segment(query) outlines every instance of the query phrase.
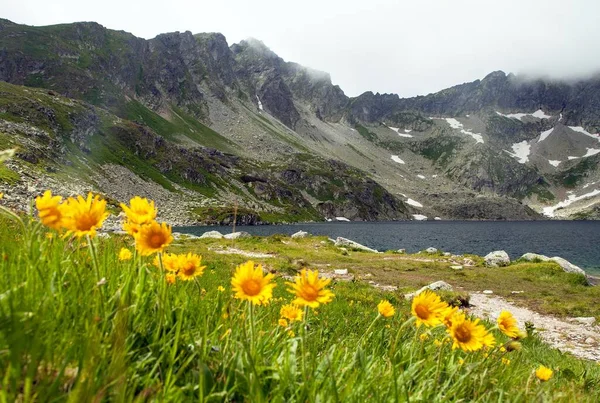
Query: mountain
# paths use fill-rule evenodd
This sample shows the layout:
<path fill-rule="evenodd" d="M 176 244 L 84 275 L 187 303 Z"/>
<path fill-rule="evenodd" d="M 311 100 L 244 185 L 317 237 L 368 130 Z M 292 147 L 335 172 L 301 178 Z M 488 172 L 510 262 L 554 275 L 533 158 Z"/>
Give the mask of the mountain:
<path fill-rule="evenodd" d="M 600 194 L 599 143 L 600 119 L 600 76 L 576 82 L 536 80 L 495 72 L 479 80 L 425 96 L 403 99 L 394 94 L 365 93 L 355 98 L 347 97 L 328 75 L 282 59 L 261 42 L 252 38 L 230 46 L 220 33 L 169 32 L 147 40 L 91 22 L 35 27 L 0 20 L 0 148 L 18 146 L 18 157 L 0 171 L 0 190 L 7 194 L 5 202 L 17 204 L 48 186 L 63 194 L 94 188 L 116 204 L 138 193 L 156 199 L 173 223 L 230 222 L 238 204 L 238 222 L 251 223 L 335 219 L 340 216 L 353 220 L 386 220 L 437 217 L 444 219 L 538 219 L 547 216 L 595 217 L 596 189 Z"/>

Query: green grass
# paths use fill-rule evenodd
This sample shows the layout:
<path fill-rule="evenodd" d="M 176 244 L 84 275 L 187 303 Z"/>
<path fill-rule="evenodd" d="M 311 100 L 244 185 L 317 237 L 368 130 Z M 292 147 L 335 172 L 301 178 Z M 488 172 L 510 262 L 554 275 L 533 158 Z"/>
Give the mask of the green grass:
<path fill-rule="evenodd" d="M 334 282 L 329 286 L 335 295 L 333 302 L 309 311 L 305 322 L 283 327 L 277 324 L 280 307 L 291 299 L 281 274 L 294 273 L 300 266 L 330 271 L 322 262 L 338 262 L 355 270 L 351 264 L 369 264 L 368 270 L 388 270 L 403 273 L 399 262 L 384 263 L 392 254 L 377 255 L 353 252 L 345 256 L 321 237 L 293 240 L 286 236 L 256 237 L 235 241 L 235 248 L 275 252 L 275 258 L 258 261 L 275 274 L 276 286 L 272 303 L 249 310 L 245 302 L 234 299 L 229 284 L 235 266 L 245 261 L 242 256 L 216 254 L 214 249 L 232 245 L 232 241 L 205 240 L 179 240 L 168 249 L 174 253 L 194 252 L 203 255 L 204 275 L 194 281 L 166 285 L 164 273 L 152 265 L 153 256 L 123 262 L 116 259 L 120 247 L 134 247 L 131 238 L 114 235 L 93 240 L 94 250 L 82 240 L 46 236 L 45 228 L 23 216 L 23 224 L 0 217 L 0 400 L 5 401 L 271 401 L 537 401 L 594 402 L 599 400 L 600 367 L 549 348 L 533 336 L 523 340 L 523 349 L 509 353 L 496 349 L 471 353 L 451 349 L 447 342 L 439 348 L 433 341 L 446 339 L 444 328 L 417 328 L 411 323 L 408 303 L 398 293 L 382 293 L 361 282 Z M 376 304 L 385 297 L 399 310 L 392 319 L 376 319 Z M 540 363 L 556 370 L 552 380 L 541 384 L 532 372 Z M 509 271 L 534 276 L 535 264 L 496 270 L 486 269 L 488 273 Z M 542 284 L 559 275 L 549 266 L 541 266 Z M 441 262 L 437 267 L 417 267 L 413 272 L 443 269 Z M 509 340 L 493 330 L 500 344 Z M 502 357 L 511 360 L 509 365 L 502 364 Z"/>
<path fill-rule="evenodd" d="M 359 124 L 355 124 L 355 128 L 359 133 L 362 137 L 371 142 L 377 143 L 378 139 L 378 138 L 376 134 L 370 131 L 365 127 Z"/>
<path fill-rule="evenodd" d="M 0 164 L 0 182 L 2 182 L 6 183 L 10 185 L 13 185 L 21 179 L 19 174 L 18 173 L 13 171 L 6 167 L 2 164 Z"/>

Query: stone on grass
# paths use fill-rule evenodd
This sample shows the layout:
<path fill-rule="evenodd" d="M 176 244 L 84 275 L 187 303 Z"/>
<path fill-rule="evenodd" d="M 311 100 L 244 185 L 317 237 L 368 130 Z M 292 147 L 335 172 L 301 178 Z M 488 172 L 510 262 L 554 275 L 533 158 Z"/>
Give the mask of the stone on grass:
<path fill-rule="evenodd" d="M 367 252 L 378 253 L 380 253 L 376 250 L 368 247 L 346 238 L 341 237 L 337 237 L 335 241 L 335 246 L 340 247 L 344 247 L 363 251 Z"/>
<path fill-rule="evenodd" d="M 246 238 L 251 237 L 251 233 L 250 235 L 248 232 L 240 231 L 238 232 L 236 232 L 224 235 L 223 238 L 227 239 L 231 239 Z"/>
<path fill-rule="evenodd" d="M 208 238 L 219 239 L 223 238 L 223 234 L 222 234 L 218 231 L 209 231 L 204 233 L 200 236 L 201 240 L 203 238 Z"/>
<path fill-rule="evenodd" d="M 347 275 L 348 273 L 348 269 L 335 269 L 334 272 L 337 275 Z"/>
<path fill-rule="evenodd" d="M 494 293 L 492 290 L 485 290 L 484 289 L 483 294 L 490 295 Z"/>
<path fill-rule="evenodd" d="M 309 235 L 308 232 L 303 231 L 301 230 L 291 235 L 291 238 L 305 238 Z"/>
<path fill-rule="evenodd" d="M 450 266 L 451 269 L 456 270 L 462 270 L 463 268 L 463 266 L 459 265 L 454 265 Z"/>
<path fill-rule="evenodd" d="M 528 261 L 546 261 L 550 260 L 550 258 L 544 255 L 533 253 L 524 253 L 526 254 L 522 255 L 520 259 Z"/>
<path fill-rule="evenodd" d="M 404 254 L 406 253 L 406 249 L 402 248 L 403 249 L 399 249 L 395 252 L 399 254 Z"/>
<path fill-rule="evenodd" d="M 439 250 L 433 247 L 429 247 L 424 251 L 431 254 L 439 252 L 437 251 Z"/>
<path fill-rule="evenodd" d="M 502 250 L 498 251 L 491 252 L 484 257 L 485 265 L 489 267 L 499 267 L 508 266 L 510 263 L 510 258 L 506 252 Z"/>
<path fill-rule="evenodd" d="M 565 272 L 586 275 L 585 271 L 579 267 L 571 263 L 565 259 L 560 257 L 553 257 L 549 259 L 549 260 L 554 262 L 558 264 Z"/>
<path fill-rule="evenodd" d="M 452 291 L 453 287 L 449 284 L 443 281 L 437 281 L 435 282 L 423 287 L 420 289 L 412 293 L 405 294 L 405 299 L 411 299 L 424 291 L 428 290 L 437 291 Z"/>

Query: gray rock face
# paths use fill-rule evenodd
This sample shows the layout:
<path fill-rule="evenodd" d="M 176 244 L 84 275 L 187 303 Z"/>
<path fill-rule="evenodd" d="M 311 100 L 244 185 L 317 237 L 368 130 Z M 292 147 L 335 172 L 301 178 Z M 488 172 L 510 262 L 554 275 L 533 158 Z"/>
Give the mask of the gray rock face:
<path fill-rule="evenodd" d="M 308 232 L 303 231 L 299 231 L 291 235 L 291 238 L 307 238 L 305 237 L 309 236 Z"/>
<path fill-rule="evenodd" d="M 485 265 L 489 267 L 501 267 L 506 266 L 510 264 L 510 258 L 505 251 L 495 251 L 490 253 L 484 257 Z"/>
<path fill-rule="evenodd" d="M 238 232 L 236 232 L 224 235 L 223 238 L 227 239 L 231 239 L 246 238 L 251 237 L 251 234 L 247 233 L 249 232 L 240 231 Z"/>
<path fill-rule="evenodd" d="M 204 233 L 200 236 L 201 240 L 203 238 L 210 238 L 219 239 L 223 238 L 223 234 L 222 234 L 218 231 L 209 231 Z"/>
<path fill-rule="evenodd" d="M 335 241 L 335 246 L 339 247 L 343 247 L 360 250 L 363 251 L 375 253 L 380 253 L 376 250 L 368 247 L 351 240 L 342 237 L 338 237 Z"/>

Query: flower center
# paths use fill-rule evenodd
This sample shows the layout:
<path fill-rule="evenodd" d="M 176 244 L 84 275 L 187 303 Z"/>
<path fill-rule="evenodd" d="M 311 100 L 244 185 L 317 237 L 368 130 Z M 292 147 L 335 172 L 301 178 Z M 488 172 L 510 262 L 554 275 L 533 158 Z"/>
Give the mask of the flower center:
<path fill-rule="evenodd" d="M 311 285 L 305 285 L 303 288 L 303 295 L 305 300 L 309 301 L 313 301 L 317 299 L 318 295 L 318 290 L 314 287 Z"/>
<path fill-rule="evenodd" d="M 164 238 L 161 233 L 155 233 L 151 235 L 148 243 L 152 248 L 157 249 L 161 247 L 164 241 Z"/>
<path fill-rule="evenodd" d="M 415 307 L 415 311 L 417 315 L 420 319 L 428 319 L 430 315 L 430 311 L 429 310 L 426 306 L 422 305 L 418 305 Z"/>
<path fill-rule="evenodd" d="M 244 282 L 242 286 L 244 293 L 250 296 L 254 296 L 260 293 L 261 289 L 261 284 L 256 280 L 252 279 Z"/>
<path fill-rule="evenodd" d="M 96 217 L 89 213 L 87 213 L 79 216 L 76 220 L 76 228 L 81 231 L 87 231 L 94 227 L 97 223 Z"/>
<path fill-rule="evenodd" d="M 466 343 L 470 341 L 472 336 L 470 330 L 464 325 L 462 325 L 457 327 L 454 333 L 455 333 L 455 337 L 458 341 L 462 343 Z"/>
<path fill-rule="evenodd" d="M 196 270 L 196 266 L 195 265 L 191 263 L 186 263 L 188 264 L 185 264 L 182 270 L 185 275 L 190 276 L 194 274 Z"/>

